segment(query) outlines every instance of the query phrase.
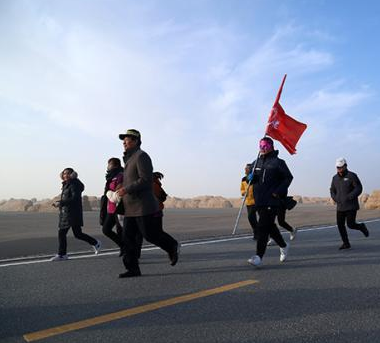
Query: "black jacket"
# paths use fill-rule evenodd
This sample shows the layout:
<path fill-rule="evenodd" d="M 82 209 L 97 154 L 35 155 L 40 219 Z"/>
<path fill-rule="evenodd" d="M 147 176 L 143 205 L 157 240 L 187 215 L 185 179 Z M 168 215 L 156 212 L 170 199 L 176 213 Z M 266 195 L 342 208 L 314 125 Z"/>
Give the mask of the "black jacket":
<path fill-rule="evenodd" d="M 337 173 L 332 179 L 330 190 L 331 198 L 336 202 L 337 206 L 337 211 L 341 211 L 358 210 L 359 206 L 358 196 L 362 193 L 362 185 L 357 175 L 350 171 L 346 170 L 342 176 Z"/>
<path fill-rule="evenodd" d="M 59 215 L 59 228 L 68 228 L 74 226 L 83 226 L 83 218 L 82 199 L 81 195 L 84 189 L 84 185 L 80 180 L 75 177 L 67 181 L 62 183 L 62 188 L 61 199 L 59 205 L 60 212 Z"/>
<path fill-rule="evenodd" d="M 276 150 L 265 155 L 261 155 L 258 159 L 253 178 L 255 203 L 256 207 L 280 207 L 282 200 L 286 198 L 289 186 L 291 184 L 293 177 L 284 160 L 278 158 L 278 151 Z M 277 194 L 279 197 L 274 197 L 273 194 Z"/>

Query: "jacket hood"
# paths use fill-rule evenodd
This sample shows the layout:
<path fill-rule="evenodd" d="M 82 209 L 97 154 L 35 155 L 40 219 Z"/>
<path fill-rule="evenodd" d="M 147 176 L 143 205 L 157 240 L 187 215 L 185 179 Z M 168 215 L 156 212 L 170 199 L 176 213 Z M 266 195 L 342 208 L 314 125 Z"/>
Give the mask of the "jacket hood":
<path fill-rule="evenodd" d="M 76 184 L 81 191 L 83 191 L 85 188 L 84 184 L 77 178 L 74 179 L 73 178 L 71 182 Z"/>
<path fill-rule="evenodd" d="M 75 184 L 82 192 L 85 188 L 85 187 L 83 183 L 78 179 L 78 174 L 75 172 L 74 172 L 70 175 L 70 179 L 67 181 L 62 182 L 62 187 L 69 184 Z"/>

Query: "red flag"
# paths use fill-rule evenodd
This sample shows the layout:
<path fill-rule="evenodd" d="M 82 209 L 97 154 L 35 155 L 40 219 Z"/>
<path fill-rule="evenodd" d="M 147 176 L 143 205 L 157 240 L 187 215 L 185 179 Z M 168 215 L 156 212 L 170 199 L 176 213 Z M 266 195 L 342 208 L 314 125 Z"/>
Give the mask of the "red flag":
<path fill-rule="evenodd" d="M 269 116 L 268 122 L 266 130 L 266 134 L 274 139 L 279 141 L 287 149 L 290 154 L 296 154 L 296 145 L 304 131 L 306 130 L 307 126 L 306 124 L 299 122 L 286 114 L 279 102 L 283 87 L 286 77 L 285 75 L 279 90 L 275 101 Z"/>

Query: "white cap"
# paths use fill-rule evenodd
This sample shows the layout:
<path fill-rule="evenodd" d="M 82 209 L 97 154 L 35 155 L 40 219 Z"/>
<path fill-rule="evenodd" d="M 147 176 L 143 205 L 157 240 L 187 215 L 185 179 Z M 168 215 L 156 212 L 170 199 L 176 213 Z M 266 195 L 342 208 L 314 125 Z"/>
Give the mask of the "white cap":
<path fill-rule="evenodd" d="M 336 167 L 342 167 L 347 164 L 346 160 L 344 159 L 346 158 L 340 157 L 338 159 L 337 157 L 336 164 L 335 162 Z"/>

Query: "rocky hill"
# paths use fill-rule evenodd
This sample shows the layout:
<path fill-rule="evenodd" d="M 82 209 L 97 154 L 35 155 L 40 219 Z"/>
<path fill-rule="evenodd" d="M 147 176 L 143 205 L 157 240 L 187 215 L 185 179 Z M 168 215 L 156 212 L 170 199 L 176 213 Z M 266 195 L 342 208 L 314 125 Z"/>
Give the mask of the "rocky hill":
<path fill-rule="evenodd" d="M 168 197 L 165 203 L 165 208 L 178 208 L 182 209 L 193 208 L 238 208 L 241 204 L 241 198 L 225 198 L 221 196 L 214 196 L 206 195 L 190 198 Z M 36 199 L 18 199 L 0 200 L 0 212 L 13 212 L 17 211 L 26 212 L 57 212 L 58 210 L 50 205 L 55 201 L 59 199 L 59 195 L 51 199 L 45 199 L 37 201 Z M 375 190 L 371 195 L 367 194 L 362 194 L 359 199 L 362 205 L 367 209 L 380 209 L 380 190 Z M 297 195 L 293 197 L 301 204 L 311 204 L 334 205 L 330 197 L 310 197 Z M 83 207 L 84 211 L 95 211 L 99 209 L 100 198 L 93 196 L 85 196 L 83 198 Z"/>
<path fill-rule="evenodd" d="M 380 209 L 380 190 L 374 190 L 371 195 L 366 199 L 365 206 L 366 209 Z"/>

